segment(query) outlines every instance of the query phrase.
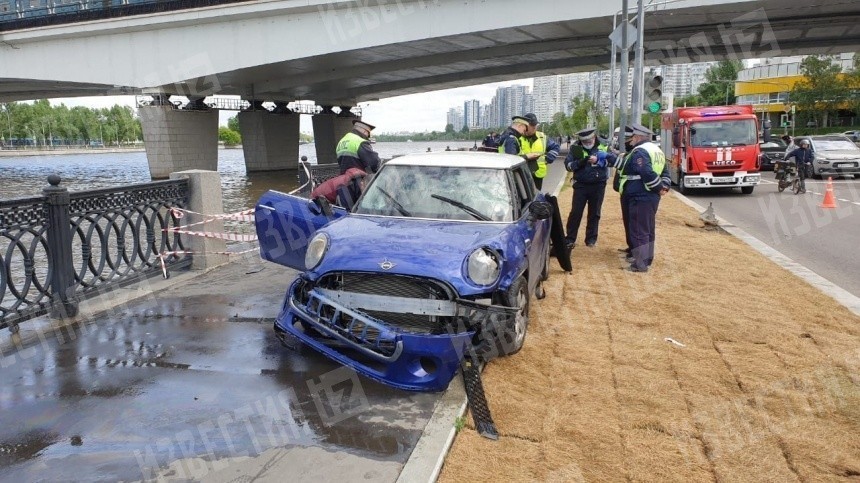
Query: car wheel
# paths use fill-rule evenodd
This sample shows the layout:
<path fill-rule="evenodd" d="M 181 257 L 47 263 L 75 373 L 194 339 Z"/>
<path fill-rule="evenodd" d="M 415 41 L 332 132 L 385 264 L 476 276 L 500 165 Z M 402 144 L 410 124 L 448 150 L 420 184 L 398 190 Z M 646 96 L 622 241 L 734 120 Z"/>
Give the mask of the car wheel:
<path fill-rule="evenodd" d="M 822 176 L 820 172 L 816 172 L 814 162 L 812 165 L 812 178 L 819 180 L 822 179 Z"/>
<path fill-rule="evenodd" d="M 489 324 L 484 327 L 474 347 L 474 352 L 479 361 L 486 362 L 498 356 L 505 356 L 515 354 L 523 347 L 528 325 L 529 316 L 530 298 L 527 281 L 520 275 L 501 296 L 501 305 L 518 308 L 516 314 L 510 325 L 502 326 Z"/>
<path fill-rule="evenodd" d="M 742 194 L 748 195 L 753 193 L 755 186 L 749 186 L 745 187 L 741 187 Z"/>

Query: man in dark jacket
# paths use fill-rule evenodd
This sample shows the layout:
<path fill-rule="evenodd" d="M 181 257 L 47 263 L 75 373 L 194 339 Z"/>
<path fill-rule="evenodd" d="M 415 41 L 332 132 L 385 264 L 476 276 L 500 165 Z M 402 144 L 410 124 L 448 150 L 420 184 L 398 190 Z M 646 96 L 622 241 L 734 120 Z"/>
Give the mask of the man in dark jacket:
<path fill-rule="evenodd" d="M 577 133 L 577 141 L 570 149 L 565 161 L 566 170 L 573 172 L 573 193 L 572 208 L 567 221 L 566 234 L 566 243 L 568 247 L 574 247 L 585 206 L 589 206 L 585 238 L 586 245 L 592 247 L 597 243 L 599 223 L 608 175 L 608 167 L 615 164 L 615 155 L 607 152 L 607 147 L 597 142 L 596 128 L 587 128 Z"/>
<path fill-rule="evenodd" d="M 343 137 L 337 145 L 336 149 L 337 159 L 339 166 L 340 174 L 345 174 L 348 169 L 353 168 L 357 168 L 369 174 L 378 171 L 380 164 L 380 160 L 378 154 L 373 150 L 369 141 L 370 132 L 376 127 L 360 120 L 353 120 L 353 129 Z"/>
<path fill-rule="evenodd" d="M 795 159 L 798 176 L 800 183 L 800 193 L 806 193 L 805 182 L 806 174 L 814 159 L 814 153 L 810 148 L 810 143 L 808 139 L 802 139 L 799 144 L 799 147 L 786 155 L 785 159 L 786 163 L 791 157 Z"/>

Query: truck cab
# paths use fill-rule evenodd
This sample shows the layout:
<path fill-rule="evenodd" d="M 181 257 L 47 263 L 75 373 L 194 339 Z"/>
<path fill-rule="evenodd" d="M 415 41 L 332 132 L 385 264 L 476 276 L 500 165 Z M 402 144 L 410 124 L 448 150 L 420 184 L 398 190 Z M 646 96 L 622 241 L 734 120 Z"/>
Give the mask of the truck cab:
<path fill-rule="evenodd" d="M 760 150 L 758 141 L 759 123 L 750 105 L 681 108 L 663 114 L 661 126 L 661 139 L 663 151 L 667 154 L 668 167 L 673 183 L 677 184 L 679 190 L 683 195 L 694 189 L 740 187 L 743 194 L 751 194 L 760 180 Z"/>

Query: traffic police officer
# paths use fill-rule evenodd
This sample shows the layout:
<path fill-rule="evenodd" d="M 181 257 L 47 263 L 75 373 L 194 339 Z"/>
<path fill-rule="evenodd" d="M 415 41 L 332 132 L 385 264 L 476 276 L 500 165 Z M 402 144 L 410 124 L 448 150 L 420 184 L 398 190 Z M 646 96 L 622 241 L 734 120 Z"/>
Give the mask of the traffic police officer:
<path fill-rule="evenodd" d="M 548 171 L 547 165 L 553 163 L 559 153 L 560 147 L 555 141 L 547 137 L 546 134 L 537 130 L 539 122 L 535 114 L 529 113 L 522 117 L 528 121 L 527 129 L 519 139 L 523 156 L 529 163 L 529 167 L 532 173 L 535 184 L 538 190 L 542 190 L 542 183 Z"/>
<path fill-rule="evenodd" d="M 357 119 L 353 121 L 353 129 L 340 140 L 336 147 L 337 161 L 339 165 L 340 174 L 345 174 L 348 169 L 353 168 L 358 168 L 368 174 L 375 173 L 380 168 L 380 160 L 378 154 L 373 150 L 369 141 L 370 132 L 376 127 L 368 123 Z"/>
<path fill-rule="evenodd" d="M 631 252 L 630 266 L 626 269 L 633 272 L 647 272 L 653 261 L 654 255 L 656 213 L 659 205 L 660 197 L 668 193 L 671 184 L 664 154 L 659 147 L 651 141 L 653 133 L 647 128 L 639 124 L 632 124 L 627 130 L 632 134 L 626 144 L 629 153 L 620 164 L 619 191 L 627 203 L 629 236 Z"/>
<path fill-rule="evenodd" d="M 526 133 L 530 121 L 523 116 L 514 116 L 510 126 L 500 135 L 499 139 L 498 152 L 505 154 L 511 154 L 519 156 L 523 155 L 520 137 Z"/>
<path fill-rule="evenodd" d="M 586 245 L 592 247 L 597 243 L 599 223 L 608 177 L 608 166 L 614 165 L 617 156 L 608 152 L 607 146 L 597 143 L 596 129 L 592 127 L 577 132 L 577 141 L 570 149 L 565 161 L 566 170 L 574 172 L 572 208 L 567 221 L 566 235 L 566 246 L 574 247 L 585 206 L 589 206 L 585 238 Z"/>

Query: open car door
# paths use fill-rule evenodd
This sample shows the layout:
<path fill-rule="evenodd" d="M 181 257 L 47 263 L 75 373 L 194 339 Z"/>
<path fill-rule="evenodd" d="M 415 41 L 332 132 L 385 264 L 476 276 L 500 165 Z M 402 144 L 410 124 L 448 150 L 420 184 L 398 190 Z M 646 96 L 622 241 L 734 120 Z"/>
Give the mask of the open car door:
<path fill-rule="evenodd" d="M 275 191 L 268 191 L 260 199 L 255 208 L 255 226 L 260 245 L 261 258 L 301 271 L 305 270 L 305 256 L 308 244 L 318 229 L 348 214 L 345 209 L 337 206 Z"/>

